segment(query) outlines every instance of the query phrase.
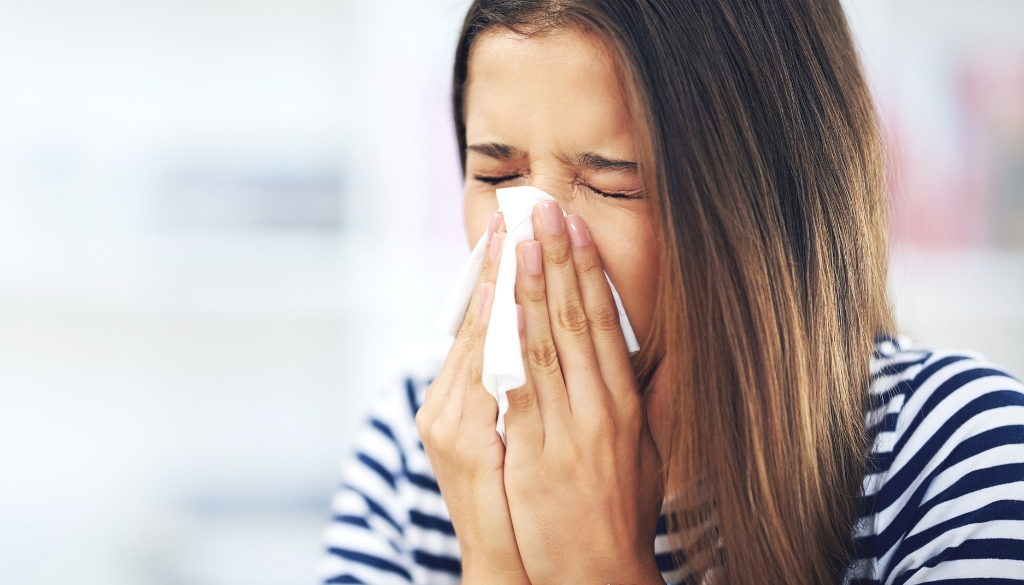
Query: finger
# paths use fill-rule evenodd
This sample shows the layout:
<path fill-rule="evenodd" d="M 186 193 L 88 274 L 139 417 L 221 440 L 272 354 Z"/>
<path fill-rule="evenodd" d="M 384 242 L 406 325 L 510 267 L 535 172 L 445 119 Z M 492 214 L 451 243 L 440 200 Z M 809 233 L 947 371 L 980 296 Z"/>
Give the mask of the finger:
<path fill-rule="evenodd" d="M 480 285 L 479 301 L 481 305 L 476 338 L 478 340 L 466 357 L 468 367 L 464 369 L 468 374 L 468 383 L 465 390 L 463 424 L 471 425 L 485 431 L 495 432 L 495 427 L 497 415 L 497 402 L 485 389 L 482 382 L 483 342 L 485 338 L 494 298 L 494 283 L 486 282 Z"/>
<path fill-rule="evenodd" d="M 469 375 L 465 389 L 462 424 L 473 428 L 476 433 L 495 433 L 498 405 L 494 397 L 489 394 L 483 384 L 483 350 L 495 294 L 495 284 L 500 263 L 504 240 L 506 234 L 503 221 L 492 222 L 491 228 L 495 228 L 488 249 L 488 265 L 484 272 L 483 282 L 479 286 L 478 301 L 480 309 L 476 323 L 476 341 L 465 357 L 463 370 Z M 501 214 L 495 214 L 499 219 Z"/>
<path fill-rule="evenodd" d="M 583 220 L 579 215 L 572 214 L 565 217 L 578 284 L 584 307 L 595 353 L 602 377 L 615 397 L 625 393 L 635 393 L 635 381 L 624 336 L 621 327 L 618 310 L 596 246 L 590 238 Z"/>
<path fill-rule="evenodd" d="M 487 232 L 488 238 L 483 260 L 483 267 L 478 277 L 461 327 L 435 380 L 439 382 L 435 387 L 440 390 L 434 398 L 444 402 L 455 373 L 463 369 L 463 359 L 468 349 L 475 341 L 477 318 L 479 314 L 479 285 L 483 282 L 487 281 L 490 270 L 491 247 L 494 242 L 493 235 L 504 227 L 502 215 L 496 212 L 492 217 Z M 426 400 L 431 399 L 432 389 L 428 389 Z"/>
<path fill-rule="evenodd" d="M 456 371 L 450 392 L 445 403 L 444 412 L 450 417 L 446 424 L 462 424 L 466 414 L 466 407 L 467 397 L 474 394 L 473 390 L 481 386 L 482 366 L 482 350 L 484 343 L 487 319 L 489 315 L 490 304 L 493 300 L 493 290 L 495 286 L 491 283 L 483 282 L 478 285 L 476 295 L 478 317 L 472 337 L 472 343 L 466 347 L 466 352 L 462 359 L 463 366 Z"/>
<path fill-rule="evenodd" d="M 456 347 L 460 339 L 475 333 L 476 329 L 476 320 L 480 312 L 479 294 L 480 290 L 480 284 L 488 280 L 488 276 L 491 271 L 491 261 L 495 254 L 495 235 L 503 225 L 503 220 L 501 214 L 496 212 L 492 217 L 487 232 L 487 243 L 484 253 L 482 268 L 477 280 L 468 308 L 467 313 L 453 347 Z"/>
<path fill-rule="evenodd" d="M 538 453 L 542 448 L 546 438 L 545 425 L 541 412 L 536 389 L 531 378 L 530 368 L 526 367 L 526 383 L 521 387 L 508 392 L 509 409 L 505 416 L 507 445 L 517 450 L 522 449 L 527 453 Z M 519 315 L 519 331 L 520 343 L 524 364 L 528 361 L 528 345 L 525 333 L 525 317 L 523 305 L 517 304 L 517 311 Z"/>
<path fill-rule="evenodd" d="M 475 367 L 469 354 L 476 348 L 482 348 L 484 339 L 480 325 L 487 322 L 481 318 L 481 300 L 487 301 L 481 295 L 482 285 L 487 282 L 494 282 L 496 275 L 496 264 L 491 264 L 496 258 L 500 261 L 501 244 L 505 234 L 502 214 L 496 212 L 492 217 L 487 232 L 489 236 L 484 252 L 483 265 L 467 309 L 466 317 L 442 367 L 432 387 L 436 385 L 439 391 L 430 403 L 439 402 L 443 405 L 438 410 L 448 405 L 450 410 L 461 411 L 461 406 L 455 407 L 448 404 L 451 400 L 450 392 L 458 384 L 465 385 L 471 383 L 472 376 L 466 376 L 470 368 Z M 429 387 L 426 401 L 431 399 Z M 424 407 L 429 406 L 425 400 Z"/>
<path fill-rule="evenodd" d="M 482 384 L 482 372 L 483 350 L 493 302 L 497 272 L 497 267 L 500 262 L 501 251 L 505 233 L 500 231 L 493 234 L 488 247 L 488 265 L 483 269 L 480 281 L 477 286 L 477 291 L 474 298 L 478 306 L 477 315 L 473 324 L 473 335 L 470 343 L 463 348 L 465 353 L 459 371 L 465 371 L 470 373 L 468 383 L 472 385 Z"/>
<path fill-rule="evenodd" d="M 496 282 L 505 240 L 507 234 L 502 230 L 494 233 L 488 248 L 488 265 L 484 271 L 485 275 L 485 280 L 492 283 Z"/>
<path fill-rule="evenodd" d="M 482 370 L 482 360 L 483 346 L 490 315 L 490 307 L 493 300 L 494 289 L 504 241 L 505 231 L 503 218 L 500 212 L 496 212 L 492 218 L 488 230 L 490 236 L 485 253 L 484 263 L 468 312 L 474 307 L 478 307 L 473 322 L 464 322 L 463 329 L 473 331 L 471 343 L 460 348 L 464 351 L 464 357 L 460 366 L 460 370 L 476 371 L 476 376 L 470 376 L 470 384 L 478 383 Z"/>
<path fill-rule="evenodd" d="M 571 413 L 571 407 L 559 360 L 559 353 L 552 339 L 543 272 L 540 243 L 534 240 L 528 240 L 517 246 L 516 300 L 523 308 L 525 328 L 525 350 L 524 365 L 535 392 L 539 409 L 549 436 L 560 428 L 563 422 L 568 420 Z"/>
<path fill-rule="evenodd" d="M 569 240 L 560 206 L 554 201 L 545 201 L 536 206 L 533 215 L 534 230 L 543 252 L 543 269 L 549 315 L 551 320 L 552 338 L 557 349 L 571 404 L 591 402 L 595 398 L 594 387 L 601 385 L 600 372 L 590 333 L 582 298 L 579 291 Z"/>

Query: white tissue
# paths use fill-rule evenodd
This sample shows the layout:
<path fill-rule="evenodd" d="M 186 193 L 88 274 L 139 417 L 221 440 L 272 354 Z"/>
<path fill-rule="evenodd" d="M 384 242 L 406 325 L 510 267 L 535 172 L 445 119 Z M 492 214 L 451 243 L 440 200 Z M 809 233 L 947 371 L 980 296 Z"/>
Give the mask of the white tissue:
<path fill-rule="evenodd" d="M 519 243 L 534 237 L 532 218 L 533 208 L 540 202 L 553 199 L 550 195 L 534 187 L 524 186 L 496 190 L 500 210 L 503 215 L 507 233 L 503 242 L 491 313 L 484 345 L 482 384 L 499 404 L 496 430 L 505 442 L 504 416 L 508 409 L 507 392 L 525 385 L 525 372 L 519 339 L 518 320 L 514 289 L 517 265 L 516 248 Z M 454 337 L 460 329 L 482 267 L 487 245 L 486 232 L 475 246 L 452 291 L 448 297 L 436 322 L 437 329 Z M 639 351 L 639 346 L 614 285 L 608 280 L 618 311 L 620 323 L 630 354 Z"/>

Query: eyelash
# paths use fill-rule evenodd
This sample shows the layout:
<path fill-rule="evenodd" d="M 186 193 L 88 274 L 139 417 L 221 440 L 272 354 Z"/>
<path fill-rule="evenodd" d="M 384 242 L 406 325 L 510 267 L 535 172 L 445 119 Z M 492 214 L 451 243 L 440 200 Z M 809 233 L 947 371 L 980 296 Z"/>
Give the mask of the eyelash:
<path fill-rule="evenodd" d="M 474 178 L 477 180 L 490 185 L 495 186 L 507 181 L 520 177 L 522 175 L 512 175 L 492 177 L 476 175 Z M 589 185 L 581 183 L 581 185 L 589 189 L 595 193 L 604 197 L 619 199 L 629 199 L 638 198 L 638 195 L 626 193 L 607 193 L 599 190 Z"/>
<path fill-rule="evenodd" d="M 514 179 L 519 177 L 521 175 L 511 175 L 495 177 L 492 177 L 476 175 L 475 179 L 490 185 L 498 185 L 506 181 Z"/>

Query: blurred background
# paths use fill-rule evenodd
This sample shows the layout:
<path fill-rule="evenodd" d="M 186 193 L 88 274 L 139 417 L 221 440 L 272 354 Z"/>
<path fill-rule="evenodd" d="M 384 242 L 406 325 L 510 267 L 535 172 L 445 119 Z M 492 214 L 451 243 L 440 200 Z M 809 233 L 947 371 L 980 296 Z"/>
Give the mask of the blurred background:
<path fill-rule="evenodd" d="M 432 330 L 433 319 L 468 251 L 462 230 L 458 160 L 448 112 L 449 68 L 466 0 L 0 0 L 0 583 L 15 585 L 257 585 L 314 583 L 327 504 L 355 430 L 381 388 L 445 352 L 448 340 Z M 891 165 L 895 239 L 891 286 L 902 329 L 930 345 L 972 348 L 1024 376 L 1024 4 L 1018 0 L 849 0 L 845 4 L 885 126 Z"/>

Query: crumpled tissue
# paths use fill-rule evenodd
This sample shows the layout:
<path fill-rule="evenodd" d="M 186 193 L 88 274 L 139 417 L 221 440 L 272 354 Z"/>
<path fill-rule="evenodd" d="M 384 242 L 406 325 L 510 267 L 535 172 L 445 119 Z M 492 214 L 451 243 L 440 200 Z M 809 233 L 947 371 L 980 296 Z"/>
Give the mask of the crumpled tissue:
<path fill-rule="evenodd" d="M 526 380 L 519 338 L 518 319 L 514 288 L 517 269 L 516 247 L 522 241 L 534 238 L 532 215 L 533 208 L 541 202 L 554 199 L 542 190 L 528 186 L 496 189 L 499 208 L 502 212 L 507 232 L 502 247 L 490 318 L 484 344 L 482 378 L 485 389 L 496 399 L 498 406 L 496 430 L 505 442 L 504 416 L 508 409 L 507 392 L 523 386 Z M 437 329 L 454 337 L 460 329 L 482 267 L 487 246 L 486 232 L 474 247 L 442 309 L 436 323 Z M 630 354 L 639 351 L 639 345 L 614 285 L 608 280 L 618 311 L 620 323 Z"/>

